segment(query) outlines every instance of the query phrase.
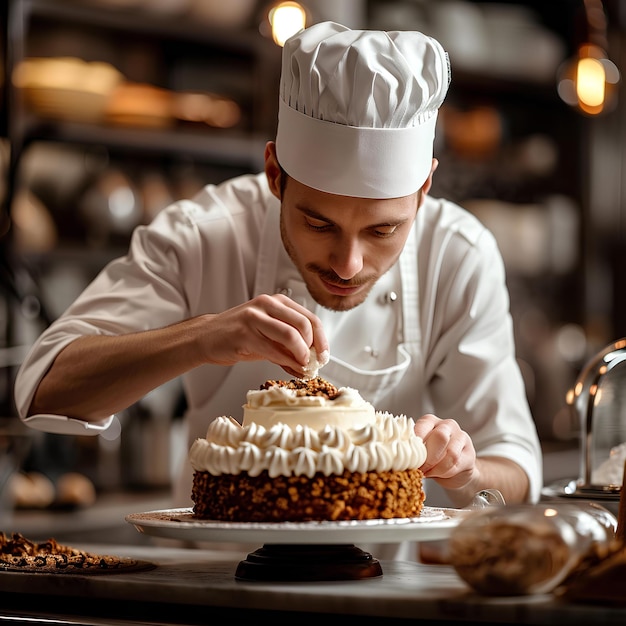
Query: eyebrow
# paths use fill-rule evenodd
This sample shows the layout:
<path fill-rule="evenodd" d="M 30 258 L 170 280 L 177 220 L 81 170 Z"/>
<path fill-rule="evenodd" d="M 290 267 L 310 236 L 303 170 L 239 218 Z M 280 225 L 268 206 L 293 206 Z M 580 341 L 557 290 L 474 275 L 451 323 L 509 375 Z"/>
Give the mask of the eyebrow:
<path fill-rule="evenodd" d="M 294 208 L 312 218 L 329 223 L 329 224 L 336 225 L 334 221 L 323 215 L 316 210 L 305 205 L 296 204 Z M 368 225 L 367 228 L 376 228 L 388 226 L 395 227 L 401 226 L 409 220 L 405 217 L 404 219 L 393 221 L 386 221 Z"/>

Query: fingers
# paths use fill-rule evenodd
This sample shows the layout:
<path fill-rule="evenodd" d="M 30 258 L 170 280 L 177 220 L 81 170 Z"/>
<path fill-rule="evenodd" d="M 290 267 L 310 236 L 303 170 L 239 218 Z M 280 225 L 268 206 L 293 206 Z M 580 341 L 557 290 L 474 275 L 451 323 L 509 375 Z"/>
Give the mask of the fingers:
<path fill-rule="evenodd" d="M 426 414 L 416 420 L 414 430 L 416 435 L 420 436 L 424 441 L 428 435 L 436 426 L 441 420 L 433 414 Z"/>
<path fill-rule="evenodd" d="M 282 294 L 258 296 L 248 302 L 213 316 L 207 316 L 207 324 L 202 338 L 206 360 L 211 363 L 231 365 L 239 361 L 268 360 L 282 367 L 293 376 L 301 376 L 304 368 L 309 363 L 310 347 L 314 346 L 319 352 L 328 351 L 328 342 L 319 318 L 302 306 Z"/>
<path fill-rule="evenodd" d="M 256 300 L 258 305 L 268 317 L 259 321 L 259 330 L 267 339 L 280 345 L 296 360 L 298 366 L 294 375 L 301 375 L 303 367 L 308 365 L 310 357 L 310 349 L 313 345 L 318 355 L 328 351 L 328 342 L 321 322 L 318 317 L 302 306 L 282 294 L 277 294 L 273 296 L 259 296 Z"/>
<path fill-rule="evenodd" d="M 328 350 L 328 342 L 321 321 L 317 316 L 301 305 L 282 294 L 277 294 L 272 296 L 262 295 L 252 300 L 270 316 L 270 322 L 283 322 L 278 324 L 270 323 L 267 329 L 268 338 L 282 343 L 286 342 L 291 348 L 297 346 L 300 358 L 300 363 L 305 366 L 308 362 L 310 347 L 314 346 L 319 353 L 324 350 Z"/>
<path fill-rule="evenodd" d="M 423 439 L 427 452 L 427 457 L 421 469 L 426 477 L 435 479 L 446 488 L 457 488 L 465 486 L 474 474 L 476 463 L 476 453 L 470 437 L 459 425 L 455 420 L 449 419 L 443 420 L 429 413 L 416 421 L 415 433 Z"/>

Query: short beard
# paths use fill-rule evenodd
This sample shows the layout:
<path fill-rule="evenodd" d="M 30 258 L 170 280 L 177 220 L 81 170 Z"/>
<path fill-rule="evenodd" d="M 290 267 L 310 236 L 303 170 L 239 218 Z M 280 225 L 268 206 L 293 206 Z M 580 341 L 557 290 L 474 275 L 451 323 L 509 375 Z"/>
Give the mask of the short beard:
<path fill-rule="evenodd" d="M 321 296 L 317 294 L 315 289 L 307 281 L 306 277 L 298 263 L 294 248 L 291 243 L 287 235 L 284 223 L 284 216 L 281 203 L 280 228 L 281 238 L 285 249 L 288 255 L 298 270 L 305 283 L 307 290 L 315 302 L 324 309 L 337 312 L 346 311 L 350 310 L 360 305 L 364 301 L 374 285 L 376 281 L 367 278 L 356 281 L 344 280 L 340 278 L 331 270 L 325 270 L 314 264 L 304 265 L 304 269 L 326 280 L 331 283 L 339 285 L 350 285 L 355 286 L 370 283 L 370 288 L 365 292 L 359 295 L 359 300 L 357 301 L 350 297 L 342 296 L 334 296 L 325 292 L 325 301 L 321 301 Z"/>
<path fill-rule="evenodd" d="M 369 287 L 364 293 L 360 294 L 360 298 L 357 302 L 348 297 L 327 295 L 330 301 L 325 303 L 320 301 L 320 297 L 316 295 L 315 291 L 307 281 L 297 262 L 295 251 L 287 235 L 284 220 L 283 203 L 287 184 L 289 176 L 279 163 L 281 172 L 280 187 L 280 232 L 283 245 L 288 255 L 296 267 L 306 285 L 307 290 L 315 302 L 324 309 L 337 312 L 347 311 L 357 307 L 365 301 L 377 281 L 378 277 L 373 280 L 367 277 L 356 282 L 342 280 L 331 270 L 324 270 L 312 264 L 307 265 L 304 269 L 321 277 L 331 283 L 339 285 L 351 285 L 355 286 L 370 283 Z M 420 191 L 418 199 L 422 196 Z"/>

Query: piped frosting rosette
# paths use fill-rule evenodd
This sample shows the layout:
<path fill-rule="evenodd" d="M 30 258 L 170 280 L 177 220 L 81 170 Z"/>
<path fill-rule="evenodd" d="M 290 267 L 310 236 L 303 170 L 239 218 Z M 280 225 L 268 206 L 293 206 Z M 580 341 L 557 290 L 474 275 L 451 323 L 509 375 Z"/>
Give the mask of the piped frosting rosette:
<path fill-rule="evenodd" d="M 265 470 L 270 477 L 300 475 L 311 477 L 318 472 L 328 476 L 332 474 L 341 474 L 346 470 L 353 472 L 384 471 L 414 469 L 420 468 L 426 458 L 426 448 L 421 438 L 415 435 L 413 419 L 403 415 L 395 416 L 386 412 L 376 412 L 374 422 L 355 428 L 344 429 L 335 425 L 327 425 L 319 431 L 303 424 L 291 427 L 282 422 L 266 428 L 253 422 L 243 427 L 232 417 L 220 416 L 210 424 L 205 439 L 199 438 L 192 444 L 189 456 L 194 471 L 209 473 L 213 475 L 247 473 L 251 476 L 257 476 Z"/>

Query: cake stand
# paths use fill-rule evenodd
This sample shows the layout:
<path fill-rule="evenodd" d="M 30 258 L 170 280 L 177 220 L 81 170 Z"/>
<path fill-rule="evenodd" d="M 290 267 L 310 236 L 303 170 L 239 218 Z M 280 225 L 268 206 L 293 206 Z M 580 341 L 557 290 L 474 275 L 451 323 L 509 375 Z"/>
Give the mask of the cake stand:
<path fill-rule="evenodd" d="M 305 581 L 366 579 L 383 575 L 381 564 L 370 553 L 357 547 L 355 543 L 364 542 L 393 543 L 407 540 L 424 542 L 445 539 L 468 511 L 464 510 L 424 507 L 420 517 L 401 519 L 380 519 L 359 521 L 317 522 L 253 523 L 222 522 L 196 519 L 191 508 L 159 510 L 127 515 L 125 520 L 142 533 L 157 537 L 195 542 L 253 542 L 263 544 L 239 563 L 235 575 L 237 579 L 251 581 Z"/>

